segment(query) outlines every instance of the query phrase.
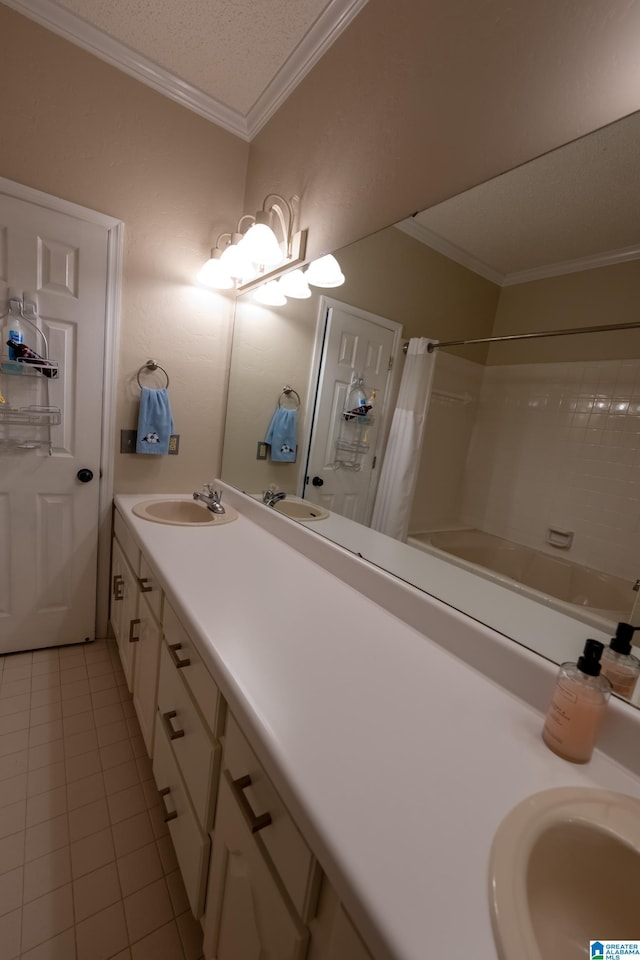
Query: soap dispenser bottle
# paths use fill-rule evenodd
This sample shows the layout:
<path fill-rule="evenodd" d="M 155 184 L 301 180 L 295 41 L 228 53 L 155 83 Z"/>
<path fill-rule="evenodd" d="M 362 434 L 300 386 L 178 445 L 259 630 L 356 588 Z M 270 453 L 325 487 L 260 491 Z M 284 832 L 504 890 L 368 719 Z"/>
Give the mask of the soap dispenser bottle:
<path fill-rule="evenodd" d="M 611 683 L 601 673 L 600 660 L 605 646 L 601 642 L 587 638 L 583 653 L 576 664 L 568 662 L 561 665 L 542 733 L 545 744 L 560 757 L 575 763 L 585 763 L 590 760 L 611 691 Z"/>
<path fill-rule="evenodd" d="M 639 628 L 626 623 L 620 622 L 617 627 L 616 634 L 611 640 L 609 646 L 605 648 L 602 657 L 602 673 L 610 682 L 614 692 L 628 699 L 632 696 L 640 673 L 640 659 L 631 654 L 631 642 L 633 634 Z"/>

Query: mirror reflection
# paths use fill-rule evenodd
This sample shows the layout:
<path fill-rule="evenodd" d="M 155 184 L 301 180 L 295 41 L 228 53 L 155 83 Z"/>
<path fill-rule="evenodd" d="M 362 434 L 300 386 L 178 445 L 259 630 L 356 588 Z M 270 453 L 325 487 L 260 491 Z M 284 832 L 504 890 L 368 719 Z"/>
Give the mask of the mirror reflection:
<path fill-rule="evenodd" d="M 640 517 L 640 329 L 633 328 L 425 349 L 427 342 L 507 337 L 520 334 L 636 323 L 640 284 L 640 188 L 635 170 L 640 134 L 640 116 L 634 115 L 335 253 L 346 279 L 343 285 L 279 307 L 263 307 L 248 292 L 237 301 L 222 471 L 222 479 L 257 497 L 269 489 L 322 506 L 330 515 L 313 521 L 313 529 L 557 662 L 574 658 L 587 635 L 607 641 L 619 620 L 634 622 Z M 398 411 L 404 416 L 407 376 L 414 361 L 419 366 L 417 408 L 428 398 L 424 428 L 411 462 L 394 479 L 384 476 L 403 459 L 397 443 Z M 277 409 L 291 410 L 296 450 L 283 460 L 263 441 Z"/>

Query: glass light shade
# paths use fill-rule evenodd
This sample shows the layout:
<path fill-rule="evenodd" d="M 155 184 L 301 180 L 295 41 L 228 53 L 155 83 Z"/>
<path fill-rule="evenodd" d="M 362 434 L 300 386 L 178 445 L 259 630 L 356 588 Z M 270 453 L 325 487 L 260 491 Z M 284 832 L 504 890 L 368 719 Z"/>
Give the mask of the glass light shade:
<path fill-rule="evenodd" d="M 251 278 L 256 272 L 250 260 L 242 251 L 239 244 L 229 244 L 221 254 L 220 261 L 226 271 L 234 280 L 245 281 Z"/>
<path fill-rule="evenodd" d="M 278 281 L 275 280 L 261 285 L 254 293 L 254 299 L 262 304 L 270 306 L 284 306 L 287 302 L 286 298 L 280 288 Z"/>
<path fill-rule="evenodd" d="M 285 259 L 274 232 L 269 226 L 263 223 L 254 223 L 243 237 L 238 246 L 246 258 L 255 264 L 266 267 L 275 267 Z"/>
<path fill-rule="evenodd" d="M 315 286 L 328 288 L 340 286 L 345 282 L 345 277 L 341 270 L 339 263 L 333 255 L 329 254 L 311 262 L 304 275 L 308 283 Z"/>
<path fill-rule="evenodd" d="M 286 297 L 290 297 L 296 299 L 306 299 L 311 297 L 312 293 L 301 269 L 296 269 L 280 277 L 278 282 L 281 291 Z"/>
<path fill-rule="evenodd" d="M 216 289 L 228 289 L 233 287 L 233 281 L 220 259 L 220 251 L 215 251 L 213 256 L 201 267 L 197 275 L 198 282 L 205 286 Z"/>

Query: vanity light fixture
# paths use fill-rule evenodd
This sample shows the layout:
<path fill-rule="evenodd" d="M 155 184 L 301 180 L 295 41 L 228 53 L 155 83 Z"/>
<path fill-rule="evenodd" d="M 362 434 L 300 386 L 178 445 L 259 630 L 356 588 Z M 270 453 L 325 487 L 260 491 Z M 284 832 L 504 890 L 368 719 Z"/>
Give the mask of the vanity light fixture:
<path fill-rule="evenodd" d="M 273 193 L 266 196 L 260 210 L 254 215 L 244 215 L 240 220 L 234 233 L 222 233 L 218 238 L 210 259 L 197 277 L 201 282 L 219 288 L 229 288 L 222 275 L 224 269 L 239 291 L 250 289 L 259 283 L 276 278 L 284 270 L 304 262 L 307 232 L 303 230 L 293 233 L 294 217 L 293 203 L 278 194 Z M 273 227 L 279 225 L 283 240 L 278 239 Z M 218 261 L 221 266 L 213 268 L 212 261 Z"/>

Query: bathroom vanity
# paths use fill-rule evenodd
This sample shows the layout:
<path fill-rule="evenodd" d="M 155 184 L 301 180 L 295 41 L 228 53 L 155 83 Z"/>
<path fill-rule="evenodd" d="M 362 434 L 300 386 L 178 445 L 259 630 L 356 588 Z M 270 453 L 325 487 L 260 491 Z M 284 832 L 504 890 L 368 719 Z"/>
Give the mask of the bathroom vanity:
<path fill-rule="evenodd" d="M 455 610 L 381 571 L 259 502 L 221 484 L 224 503 L 238 513 L 233 522 L 179 526 L 134 516 L 133 507 L 150 497 L 117 496 L 114 518 L 111 618 L 193 913 L 202 922 L 206 960 L 263 957 L 272 960 L 423 960 L 427 956 L 496 960 L 488 893 L 491 843 L 502 820 L 524 797 L 555 787 L 604 787 L 640 798 L 637 711 L 613 702 L 599 749 L 585 767 L 568 764 L 547 751 L 539 735 L 557 667 Z"/>

